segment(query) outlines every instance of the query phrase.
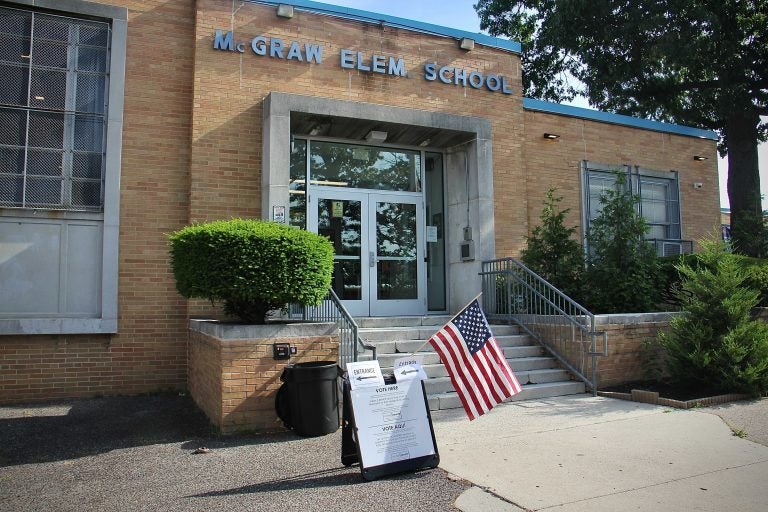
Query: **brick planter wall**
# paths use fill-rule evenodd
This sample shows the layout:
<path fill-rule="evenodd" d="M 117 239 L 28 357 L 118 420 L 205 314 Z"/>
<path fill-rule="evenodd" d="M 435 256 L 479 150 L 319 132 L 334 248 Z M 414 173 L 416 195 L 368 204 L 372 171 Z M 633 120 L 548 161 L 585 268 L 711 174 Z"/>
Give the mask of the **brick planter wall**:
<path fill-rule="evenodd" d="M 596 315 L 597 332 L 608 332 L 608 356 L 598 358 L 598 388 L 602 388 L 644 379 L 644 369 L 642 365 L 642 344 L 644 340 L 656 338 L 659 332 L 668 330 L 670 318 L 679 313 L 644 313 L 636 314 Z"/>
<path fill-rule="evenodd" d="M 227 434 L 242 431 L 268 432 L 282 430 L 282 424 L 275 412 L 274 406 L 276 393 L 282 383 L 280 377 L 286 365 L 297 362 L 338 361 L 339 330 L 335 323 L 248 325 L 239 325 L 200 320 L 191 320 L 188 366 L 188 383 L 191 396 L 221 433 Z M 297 348 L 297 354 L 289 360 L 274 361 L 272 344 L 277 342 L 288 343 Z"/>

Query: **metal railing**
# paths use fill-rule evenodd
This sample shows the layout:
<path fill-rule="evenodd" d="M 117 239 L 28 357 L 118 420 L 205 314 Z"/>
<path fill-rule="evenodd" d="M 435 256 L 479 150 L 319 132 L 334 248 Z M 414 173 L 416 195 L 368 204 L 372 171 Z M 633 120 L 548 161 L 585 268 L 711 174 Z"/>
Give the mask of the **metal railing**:
<path fill-rule="evenodd" d="M 306 306 L 293 304 L 289 305 L 289 318 L 296 320 L 319 322 L 334 322 L 338 323 L 340 334 L 339 365 L 346 370 L 346 363 L 358 360 L 360 349 L 370 351 L 372 355 L 372 359 L 376 359 L 376 347 L 360 339 L 358 325 L 343 305 L 333 289 L 329 289 L 325 299 L 318 306 Z"/>
<path fill-rule="evenodd" d="M 595 316 L 590 312 L 518 261 L 511 257 L 482 262 L 481 273 L 484 311 L 489 319 L 504 320 L 518 325 L 537 340 L 564 366 L 587 385 L 593 394 L 597 394 L 598 356 L 607 356 L 607 334 L 595 331 Z M 602 346 L 598 349 L 598 337 Z"/>

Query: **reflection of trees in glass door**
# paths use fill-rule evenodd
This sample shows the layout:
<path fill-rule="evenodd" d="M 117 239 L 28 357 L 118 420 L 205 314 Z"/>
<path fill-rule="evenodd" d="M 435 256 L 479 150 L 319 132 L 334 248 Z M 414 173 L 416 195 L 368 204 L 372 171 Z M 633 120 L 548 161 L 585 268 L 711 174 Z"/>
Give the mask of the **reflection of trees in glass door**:
<path fill-rule="evenodd" d="M 310 229 L 316 228 L 318 233 L 327 237 L 333 244 L 336 252 L 332 287 L 345 304 L 350 313 L 357 316 L 416 315 L 426 313 L 424 276 L 426 271 L 423 255 L 423 204 L 420 195 L 342 190 L 315 189 L 311 192 L 309 224 Z"/>

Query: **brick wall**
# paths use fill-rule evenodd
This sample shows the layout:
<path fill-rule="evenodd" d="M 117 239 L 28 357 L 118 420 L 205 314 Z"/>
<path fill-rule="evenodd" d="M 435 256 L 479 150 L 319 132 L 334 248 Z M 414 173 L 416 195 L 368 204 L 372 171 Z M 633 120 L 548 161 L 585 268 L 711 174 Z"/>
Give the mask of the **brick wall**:
<path fill-rule="evenodd" d="M 609 165 L 632 165 L 662 171 L 674 170 L 679 172 L 682 238 L 695 241 L 720 231 L 719 187 L 715 141 L 639 129 L 533 111 L 525 111 L 525 139 L 524 158 L 526 173 L 527 216 L 532 227 L 538 224 L 546 193 L 550 187 L 556 187 L 558 195 L 565 196 L 560 206 L 571 209 L 565 225 L 581 226 L 582 202 L 580 163 L 584 160 Z M 545 140 L 543 133 L 554 133 L 561 136 L 556 140 Z M 693 161 L 693 155 L 707 156 L 707 161 Z M 694 182 L 703 184 L 701 189 L 693 189 Z"/>
<path fill-rule="evenodd" d="M 307 329 L 306 335 L 295 332 L 286 336 L 278 334 L 265 337 L 257 337 L 261 326 L 253 326 L 254 337 L 237 337 L 229 339 L 212 334 L 198 331 L 194 325 L 190 337 L 190 392 L 195 401 L 221 433 L 232 433 L 238 431 L 250 431 L 269 432 L 283 429 L 282 424 L 275 412 L 275 395 L 282 384 L 280 377 L 285 367 L 290 363 L 296 363 L 338 360 L 339 336 L 335 324 L 306 324 L 298 329 Z M 288 360 L 274 361 L 272 346 L 274 342 L 288 343 L 297 348 L 297 355 Z M 285 326 L 291 330 L 297 326 Z"/>
<path fill-rule="evenodd" d="M 598 324 L 596 329 L 601 332 L 606 332 L 608 336 L 608 356 L 598 358 L 598 388 L 602 389 L 609 386 L 646 379 L 645 370 L 643 363 L 643 341 L 657 338 L 659 332 L 669 331 L 669 314 L 661 313 L 653 314 L 615 315 L 598 315 L 597 320 Z"/>

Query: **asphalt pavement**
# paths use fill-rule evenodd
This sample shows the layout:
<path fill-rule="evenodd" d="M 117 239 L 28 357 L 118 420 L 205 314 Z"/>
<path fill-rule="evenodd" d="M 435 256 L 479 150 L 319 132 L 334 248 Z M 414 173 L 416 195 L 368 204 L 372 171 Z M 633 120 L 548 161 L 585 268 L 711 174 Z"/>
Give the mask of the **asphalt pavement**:
<path fill-rule="evenodd" d="M 686 411 L 584 395 L 502 405 L 471 423 L 460 410 L 435 412 L 433 418 L 441 461 L 440 468 L 366 482 L 357 466 L 345 467 L 340 463 L 341 432 L 314 438 L 302 438 L 290 433 L 255 436 L 220 437 L 213 435 L 206 420 L 186 396 L 162 395 L 137 397 L 117 397 L 0 407 L 0 511 L 206 510 L 315 511 L 417 510 L 421 511 L 618 510 L 728 510 L 763 511 L 768 500 L 768 399 Z"/>

